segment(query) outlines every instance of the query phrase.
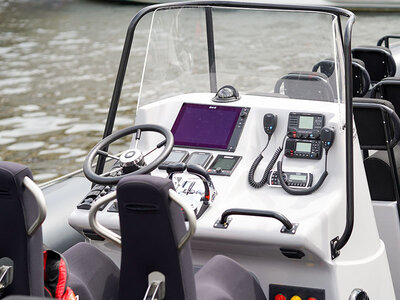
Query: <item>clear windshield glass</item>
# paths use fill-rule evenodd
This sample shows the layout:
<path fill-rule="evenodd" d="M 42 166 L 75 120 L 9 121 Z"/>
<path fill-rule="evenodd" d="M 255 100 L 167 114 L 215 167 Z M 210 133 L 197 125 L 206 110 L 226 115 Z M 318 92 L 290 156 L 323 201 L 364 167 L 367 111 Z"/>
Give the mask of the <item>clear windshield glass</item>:
<path fill-rule="evenodd" d="M 159 10 L 153 13 L 139 98 L 139 106 L 177 95 L 198 92 L 215 92 L 212 78 L 216 78 L 216 89 L 226 85 L 232 85 L 242 94 L 251 94 L 321 101 L 340 102 L 343 96 L 343 90 L 341 78 L 342 53 L 337 50 L 340 42 L 337 18 L 329 14 L 289 11 L 212 8 L 212 24 L 206 22 L 206 8 L 183 8 L 179 9 Z M 209 63 L 214 51 L 215 55 L 215 70 Z M 212 28 L 213 40 L 206 32 Z M 214 41 L 214 47 L 209 47 Z"/>

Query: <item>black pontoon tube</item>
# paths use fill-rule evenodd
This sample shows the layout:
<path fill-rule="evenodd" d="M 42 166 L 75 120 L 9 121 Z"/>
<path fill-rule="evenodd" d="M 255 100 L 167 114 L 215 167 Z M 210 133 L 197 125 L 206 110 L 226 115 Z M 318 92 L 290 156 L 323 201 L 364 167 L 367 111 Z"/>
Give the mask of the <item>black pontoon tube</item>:
<path fill-rule="evenodd" d="M 354 223 L 354 211 L 353 150 L 352 95 L 352 75 L 351 52 L 351 39 L 352 29 L 355 19 L 355 15 L 348 10 L 336 7 L 322 6 L 310 6 L 288 5 L 260 3 L 252 3 L 225 1 L 218 1 L 214 2 L 204 1 L 189 1 L 187 2 L 168 3 L 148 6 L 140 10 L 133 18 L 128 28 L 115 84 L 103 137 L 104 138 L 112 133 L 122 88 L 126 71 L 135 30 L 138 23 L 146 14 L 157 10 L 197 7 L 213 8 L 211 7 L 232 8 L 257 9 L 261 10 L 266 9 L 297 11 L 303 11 L 332 14 L 339 18 L 339 25 L 341 16 L 349 18 L 347 21 L 343 41 L 343 49 L 345 57 L 346 115 L 346 219 L 346 226 L 342 237 L 335 238 L 332 242 L 332 258 L 336 257 L 347 242 L 351 235 Z M 101 173 L 104 167 L 105 157 L 100 156 L 98 162 L 96 169 L 96 173 Z"/>

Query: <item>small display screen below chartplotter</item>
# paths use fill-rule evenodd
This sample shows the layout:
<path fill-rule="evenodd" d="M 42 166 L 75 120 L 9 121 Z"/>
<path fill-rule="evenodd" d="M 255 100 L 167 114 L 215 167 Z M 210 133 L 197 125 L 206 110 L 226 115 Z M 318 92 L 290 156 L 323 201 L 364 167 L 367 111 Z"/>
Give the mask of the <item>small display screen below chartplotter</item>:
<path fill-rule="evenodd" d="M 205 152 L 193 152 L 189 157 L 186 163 L 188 165 L 189 165 L 193 164 L 202 166 L 204 169 L 207 166 L 213 157 L 211 153 Z"/>

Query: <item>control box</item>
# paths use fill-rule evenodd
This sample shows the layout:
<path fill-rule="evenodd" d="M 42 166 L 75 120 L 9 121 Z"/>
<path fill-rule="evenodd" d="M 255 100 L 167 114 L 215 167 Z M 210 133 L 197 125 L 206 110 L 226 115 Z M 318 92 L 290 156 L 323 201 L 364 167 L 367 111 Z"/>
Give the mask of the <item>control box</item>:
<path fill-rule="evenodd" d="M 283 178 L 286 183 L 289 187 L 300 188 L 306 188 L 311 187 L 313 179 L 313 175 L 311 173 L 291 172 L 283 172 Z M 270 171 L 267 182 L 268 185 L 274 187 L 279 187 L 281 186 L 279 178 L 278 173 L 277 171 Z"/>
<path fill-rule="evenodd" d="M 322 144 L 320 140 L 307 140 L 301 139 L 287 138 L 285 146 L 285 151 L 284 153 L 286 157 L 293 158 L 315 159 L 317 160 L 321 159 L 322 155 Z"/>
<path fill-rule="evenodd" d="M 310 288 L 306 287 L 291 286 L 272 284 L 270 284 L 269 289 L 269 299 L 302 299 L 306 300 L 308 299 L 325 300 L 325 290 L 323 289 Z M 282 294 L 282 297 L 277 297 Z"/>

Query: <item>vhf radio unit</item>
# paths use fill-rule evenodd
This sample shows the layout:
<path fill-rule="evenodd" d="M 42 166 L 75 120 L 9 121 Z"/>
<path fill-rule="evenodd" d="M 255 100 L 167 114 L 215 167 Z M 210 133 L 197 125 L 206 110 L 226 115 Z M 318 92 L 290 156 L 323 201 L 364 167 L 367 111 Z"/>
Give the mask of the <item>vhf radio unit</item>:
<path fill-rule="evenodd" d="M 294 158 L 317 159 L 317 160 L 321 159 L 322 155 L 322 144 L 320 140 L 308 140 L 288 138 L 286 141 L 285 150 L 285 156 L 287 157 Z"/>
<path fill-rule="evenodd" d="M 319 139 L 321 129 L 324 127 L 324 115 L 320 114 L 304 113 L 290 112 L 288 122 L 287 134 L 289 138 L 306 139 Z"/>
<path fill-rule="evenodd" d="M 321 130 L 324 126 L 325 119 L 323 114 L 303 113 L 291 112 L 289 116 L 287 132 L 288 139 L 286 140 L 284 156 L 291 158 L 298 158 L 319 160 L 322 156 L 322 144 L 320 138 Z"/>

